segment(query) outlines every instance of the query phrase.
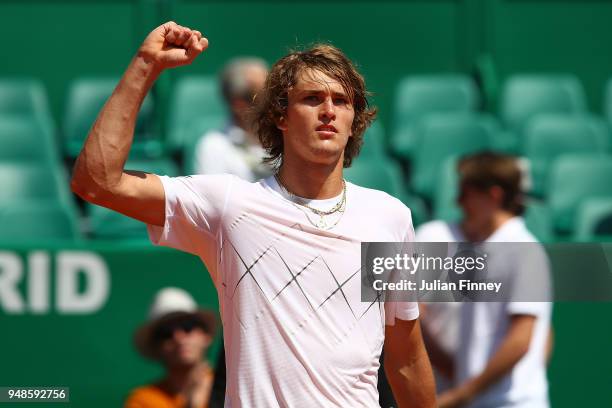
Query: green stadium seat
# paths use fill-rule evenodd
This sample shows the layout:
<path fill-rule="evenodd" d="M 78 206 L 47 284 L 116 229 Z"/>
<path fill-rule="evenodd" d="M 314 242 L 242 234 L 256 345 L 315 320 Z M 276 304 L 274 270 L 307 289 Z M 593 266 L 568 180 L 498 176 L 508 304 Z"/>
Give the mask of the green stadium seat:
<path fill-rule="evenodd" d="M 227 119 L 221 116 L 204 116 L 194 120 L 190 128 L 185 130 L 184 134 L 183 157 L 183 170 L 184 174 L 195 174 L 197 166 L 195 157 L 197 146 L 203 136 L 210 131 L 215 130 L 220 130 L 227 126 Z"/>
<path fill-rule="evenodd" d="M 53 134 L 49 133 L 49 129 L 42 128 L 40 123 L 22 115 L 0 115 L 0 162 L 14 161 L 16 162 L 41 163 L 45 165 L 57 165 L 60 161 L 59 152 Z"/>
<path fill-rule="evenodd" d="M 525 133 L 525 145 L 524 150 L 525 156 L 530 162 L 532 185 L 531 193 L 537 196 L 542 196 L 546 193 L 545 189 L 548 172 L 553 161 L 564 154 L 583 153 L 595 153 L 609 151 L 610 143 L 608 132 L 604 122 L 594 116 L 571 116 L 555 114 L 543 114 L 536 117 L 528 124 Z"/>
<path fill-rule="evenodd" d="M 95 239 L 108 240 L 138 240 L 147 238 L 146 224 L 124 215 L 103 207 L 93 205 L 89 205 L 88 211 L 90 215 L 90 227 L 91 237 Z"/>
<path fill-rule="evenodd" d="M 50 240 L 61 240 L 74 241 L 80 238 L 75 214 L 69 207 L 57 201 L 50 200 L 18 202 L 0 206 L 0 242 L 11 243 L 28 241 L 41 243 Z"/>
<path fill-rule="evenodd" d="M 178 176 L 179 172 L 178 168 L 172 160 L 167 158 L 160 158 L 156 159 L 132 159 L 128 160 L 124 167 L 127 170 L 141 171 L 161 175 L 166 175 L 172 177 Z"/>
<path fill-rule="evenodd" d="M 526 208 L 523 216 L 525 221 L 526 226 L 531 233 L 541 242 L 552 242 L 554 239 L 554 234 L 552 222 L 550 214 L 550 209 L 544 203 L 532 200 L 528 200 L 526 204 Z"/>
<path fill-rule="evenodd" d="M 612 157 L 604 154 L 596 155 L 564 155 L 553 163 L 548 184 L 548 193 L 547 202 L 552 212 L 553 226 L 557 232 L 564 234 L 571 233 L 574 227 L 577 210 L 584 200 L 592 198 L 612 198 Z"/>
<path fill-rule="evenodd" d="M 69 183 L 63 168 L 42 163 L 6 162 L 0 162 L 0 205 L 5 205 L 9 203 L 17 201 L 21 202 L 25 201 L 48 200 L 57 201 L 69 206 L 74 205 L 73 199 L 69 187 Z"/>
<path fill-rule="evenodd" d="M 576 219 L 575 232 L 574 238 L 578 241 L 595 241 L 612 238 L 612 197 L 608 198 L 600 198 L 586 199 L 579 207 Z"/>
<path fill-rule="evenodd" d="M 418 135 L 414 132 L 414 127 L 418 120 L 432 113 L 467 112 L 475 111 L 478 107 L 479 99 L 478 92 L 475 84 L 469 77 L 462 75 L 435 75 L 431 76 L 413 76 L 404 78 L 397 87 L 393 110 L 393 131 L 390 144 L 393 153 L 404 159 L 412 159 L 414 151 L 419 141 Z"/>
<path fill-rule="evenodd" d="M 380 121 L 375 121 L 366 131 L 364 135 L 364 143 L 356 160 L 365 160 L 380 159 L 387 160 L 387 156 L 385 144 L 385 135 L 383 127 Z"/>
<path fill-rule="evenodd" d="M 420 198 L 409 193 L 405 187 L 399 166 L 390 159 L 382 161 L 378 158 L 373 160 L 368 160 L 356 161 L 351 167 L 344 170 L 344 175 L 347 180 L 363 187 L 375 189 L 383 191 L 395 197 L 400 200 L 411 209 L 414 225 L 418 225 L 426 221 L 428 217 L 425 206 Z"/>
<path fill-rule="evenodd" d="M 491 150 L 494 138 L 498 131 L 498 127 L 495 120 L 490 116 L 471 114 L 432 114 L 422 120 L 418 128 L 421 140 L 415 151 L 414 164 L 412 168 L 412 177 L 411 184 L 415 192 L 429 199 L 434 196 L 436 179 L 441 164 L 450 156 L 460 156 L 484 150 Z"/>
<path fill-rule="evenodd" d="M 0 115 L 13 115 L 24 116 L 35 119 L 45 126 L 51 126 L 52 120 L 46 91 L 42 82 L 38 80 L 29 78 L 14 78 L 4 77 L 0 79 Z"/>
<path fill-rule="evenodd" d="M 87 136 L 100 111 L 118 83 L 120 78 L 82 78 L 73 81 L 69 86 L 64 122 L 64 141 L 66 154 L 70 157 L 76 157 L 80 151 Z M 153 99 L 150 93 L 144 100 L 138 116 L 131 153 L 131 157 L 159 157 L 163 152 L 163 146 L 155 132 Z"/>
<path fill-rule="evenodd" d="M 500 115 L 505 126 L 515 132 L 521 135 L 529 120 L 536 115 L 546 113 L 571 114 L 582 113 L 586 111 L 586 105 L 583 87 L 578 78 L 571 75 L 516 75 L 509 78 L 505 83 L 503 88 Z"/>
<path fill-rule="evenodd" d="M 216 117 L 228 120 L 228 114 L 220 94 L 217 78 L 213 76 L 184 76 L 177 80 L 170 98 L 169 105 L 169 114 L 167 122 L 168 136 L 168 147 L 174 152 L 181 152 L 185 145 L 190 143 L 188 135 L 195 121 L 202 117 Z"/>
<path fill-rule="evenodd" d="M 449 222 L 456 222 L 461 219 L 462 214 L 461 210 L 457 205 L 459 177 L 458 170 L 458 163 L 460 158 L 457 156 L 450 156 L 442 162 L 436 176 L 435 188 L 432 203 L 432 207 L 433 219 L 437 220 L 441 220 Z"/>

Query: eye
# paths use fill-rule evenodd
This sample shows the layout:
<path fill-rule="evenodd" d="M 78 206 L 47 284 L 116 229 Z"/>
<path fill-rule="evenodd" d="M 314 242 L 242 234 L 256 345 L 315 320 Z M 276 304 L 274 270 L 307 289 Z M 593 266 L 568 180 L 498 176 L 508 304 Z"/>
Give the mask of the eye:
<path fill-rule="evenodd" d="M 319 102 L 319 97 L 316 95 L 309 95 L 304 98 L 304 101 L 311 103 L 314 103 Z"/>
<path fill-rule="evenodd" d="M 348 100 L 346 98 L 342 97 L 336 97 L 333 99 L 333 103 L 336 105 L 344 105 L 348 104 Z"/>

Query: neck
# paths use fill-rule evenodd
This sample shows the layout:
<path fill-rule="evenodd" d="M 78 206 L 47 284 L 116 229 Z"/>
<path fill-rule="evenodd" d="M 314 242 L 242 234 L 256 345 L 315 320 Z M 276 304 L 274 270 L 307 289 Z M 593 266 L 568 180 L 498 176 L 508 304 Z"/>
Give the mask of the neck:
<path fill-rule="evenodd" d="M 473 242 L 481 242 L 486 240 L 506 222 L 515 216 L 514 214 L 504 211 L 500 211 L 495 213 L 490 217 L 481 222 L 476 222 L 465 219 L 461 226 L 464 234 L 468 241 Z"/>
<path fill-rule="evenodd" d="M 192 389 L 196 385 L 200 383 L 204 378 L 203 374 L 207 368 L 207 364 L 204 362 L 199 362 L 192 365 L 167 367 L 166 377 L 162 381 L 163 387 L 168 390 L 172 394 L 181 394 L 186 393 Z"/>
<path fill-rule="evenodd" d="M 343 188 L 343 156 L 341 156 L 337 162 L 332 164 L 321 164 L 305 162 L 298 159 L 287 160 L 285 157 L 278 173 L 281 182 L 286 189 L 293 194 L 302 197 L 310 199 L 325 199 L 335 197 L 341 193 Z"/>

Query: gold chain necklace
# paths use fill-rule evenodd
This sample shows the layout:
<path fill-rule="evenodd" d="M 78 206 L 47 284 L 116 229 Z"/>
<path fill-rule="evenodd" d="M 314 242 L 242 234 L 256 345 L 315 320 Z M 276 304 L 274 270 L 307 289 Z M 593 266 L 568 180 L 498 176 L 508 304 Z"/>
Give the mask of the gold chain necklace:
<path fill-rule="evenodd" d="M 291 193 L 284 185 L 281 181 L 278 172 L 274 176 L 281 189 L 287 193 L 291 199 L 291 203 L 303 212 L 308 220 L 312 225 L 321 229 L 330 229 L 337 225 L 346 209 L 346 183 L 344 179 L 342 180 L 343 188 L 342 196 L 339 202 L 330 209 L 326 211 L 320 210 L 302 202 L 303 198 Z M 304 207 L 320 217 L 317 222 L 313 222 L 311 218 L 303 209 Z M 338 213 L 338 219 L 330 225 L 326 220 L 325 217 Z"/>

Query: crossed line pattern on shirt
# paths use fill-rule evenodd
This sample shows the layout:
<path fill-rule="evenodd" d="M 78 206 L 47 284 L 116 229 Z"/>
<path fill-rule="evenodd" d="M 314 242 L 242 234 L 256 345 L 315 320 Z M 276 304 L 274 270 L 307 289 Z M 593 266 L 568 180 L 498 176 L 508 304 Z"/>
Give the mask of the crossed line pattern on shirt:
<path fill-rule="evenodd" d="M 339 281 L 325 260 L 321 255 L 317 255 L 296 273 L 293 272 L 274 244 L 286 234 L 283 234 L 275 239 L 265 250 L 261 252 L 249 266 L 231 241 L 226 239 L 240 260 L 245 269 L 232 291 L 231 300 L 235 295 L 236 291 L 247 275 L 253 280 L 266 300 L 271 303 L 275 301 L 292 283 L 295 283 L 310 307 L 315 312 L 321 308 L 325 303 L 334 297 L 337 293 L 341 294 L 347 306 L 356 320 L 360 320 L 371 308 L 374 304 L 378 304 L 379 310 L 379 316 L 382 313 L 381 296 L 378 292 L 375 299 L 371 302 L 363 313 L 358 317 L 355 313 L 343 289 L 343 288 L 350 280 L 359 275 L 360 267 L 341 283 Z M 276 252 L 291 276 L 291 278 L 276 295 L 269 299 L 262 287 L 255 277 L 252 272 L 252 268 L 272 249 Z M 311 266 L 317 259 L 321 260 L 330 274 L 336 286 L 336 288 L 327 296 L 323 302 L 315 307 L 300 284 L 297 278 Z M 236 221 L 242 221 L 248 218 L 245 213 L 232 223 L 235 227 Z M 303 231 L 303 225 L 296 223 L 290 227 L 299 229 Z M 227 286 L 224 282 L 221 284 L 227 288 Z"/>

